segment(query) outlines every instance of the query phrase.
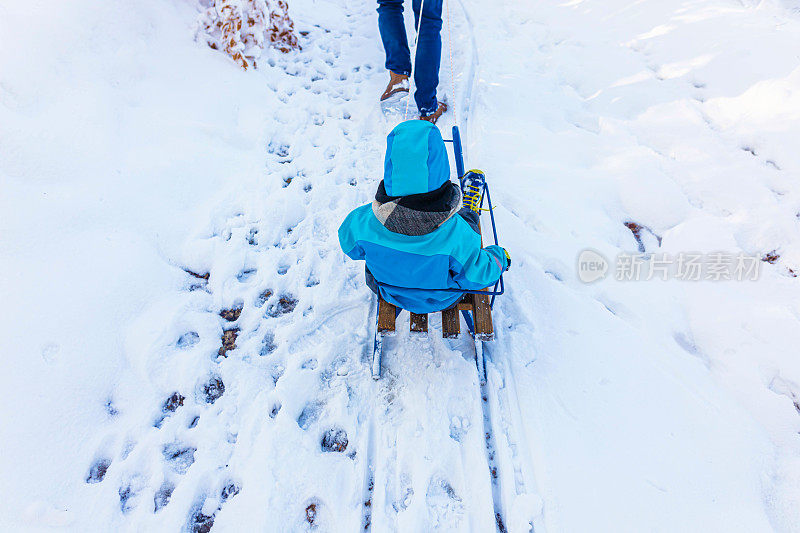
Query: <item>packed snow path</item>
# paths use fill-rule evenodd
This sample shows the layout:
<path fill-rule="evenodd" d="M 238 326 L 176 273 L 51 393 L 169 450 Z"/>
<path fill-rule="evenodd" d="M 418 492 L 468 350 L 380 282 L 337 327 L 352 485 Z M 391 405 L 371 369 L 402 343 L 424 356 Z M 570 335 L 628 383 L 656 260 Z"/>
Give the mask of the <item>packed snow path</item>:
<path fill-rule="evenodd" d="M 174 310 L 141 320 L 130 337 L 140 339 L 146 330 L 161 331 L 137 363 L 142 387 L 154 393 L 150 411 L 131 413 L 124 399 L 111 397 L 106 407 L 115 429 L 99 438 L 85 481 L 95 494 L 98 520 L 116 527 L 204 530 L 242 527 L 344 531 L 367 527 L 374 531 L 448 529 L 486 530 L 505 526 L 494 505 L 490 477 L 501 478 L 493 461 L 487 465 L 486 423 L 473 363 L 439 339 L 409 339 L 407 333 L 388 343 L 392 354 L 386 360 L 386 379 L 375 385 L 367 367 L 373 299 L 364 286 L 362 267 L 344 260 L 334 233 L 349 208 L 369 200 L 379 179 L 385 135 L 394 124 L 381 118 L 374 103 L 375 89 L 385 78 L 375 41 L 372 3 L 337 4 L 336 24 L 313 24 L 302 30 L 304 54 L 270 55 L 263 67 L 274 110 L 264 154 L 266 170 L 257 194 L 243 194 L 217 212 L 200 236 L 168 256 L 185 274 L 185 294 L 169 306 Z M 471 36 L 463 17 L 454 23 L 456 35 Z M 474 55 L 470 40 L 460 39 L 468 53 L 456 52 L 456 59 Z"/>
<path fill-rule="evenodd" d="M 468 339 L 453 343 L 440 339 L 435 318 L 427 339 L 410 335 L 405 314 L 385 349 L 385 378 L 376 385 L 368 373 L 375 301 L 363 283 L 362 265 L 344 259 L 335 232 L 348 210 L 370 200 L 381 175 L 385 132 L 391 127 L 374 102 L 386 82 L 372 1 L 291 1 L 303 52 L 265 55 L 258 71 L 242 72 L 225 56 L 191 40 L 195 4 L 146 0 L 135 3 L 72 2 L 62 7 L 35 1 L 0 6 L 0 36 L 27 54 L 0 53 L 0 172 L 4 218 L 2 294 L 8 298 L 4 353 L 11 361 L 4 379 L 1 525 L 10 530 L 129 531 L 489 531 L 501 529 L 495 511 L 508 531 L 797 531 L 800 477 L 800 366 L 795 352 L 800 339 L 800 239 L 797 147 L 800 23 L 779 1 L 702 0 L 676 5 L 660 0 L 580 0 L 558 3 L 452 1 L 457 102 L 471 165 L 488 171 L 502 239 L 515 260 L 494 314 L 497 339 L 487 350 L 488 386 L 480 393 Z M 741 251 L 764 258 L 759 282 L 578 282 L 574 264 L 580 250 L 591 247 L 611 258 L 621 252 Z M 449 92 L 448 68 L 443 68 L 442 92 Z M 28 31 L 32 13 L 42 31 Z"/>

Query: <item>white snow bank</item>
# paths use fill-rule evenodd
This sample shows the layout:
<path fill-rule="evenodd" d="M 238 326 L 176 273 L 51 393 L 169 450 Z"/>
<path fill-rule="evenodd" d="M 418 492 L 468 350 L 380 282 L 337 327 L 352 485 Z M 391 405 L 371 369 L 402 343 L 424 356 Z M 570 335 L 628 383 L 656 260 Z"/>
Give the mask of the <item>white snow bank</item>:
<path fill-rule="evenodd" d="M 0 204 L 3 222 L 0 268 L 5 395 L 2 408 L 2 490 L 0 521 L 19 520 L 43 524 L 66 521 L 61 512 L 79 513 L 80 496 L 73 487 L 84 480 L 94 451 L 108 445 L 101 442 L 116 388 L 138 389 L 144 402 L 154 392 L 139 380 L 125 349 L 125 327 L 165 292 L 178 290 L 185 282 L 185 273 L 165 259 L 229 189 L 248 189 L 263 165 L 263 127 L 269 116 L 270 92 L 261 82 L 230 67 L 224 58 L 192 42 L 195 12 L 190 2 L 41 2 L 5 3 L 0 7 Z"/>
<path fill-rule="evenodd" d="M 800 370 L 794 350 L 800 338 L 797 280 L 800 200 L 793 177 L 798 173 L 797 50 L 800 21 L 770 3 L 749 7 L 737 2 L 709 1 L 691 3 L 582 1 L 532 7 L 516 4 L 501 12 L 473 3 L 481 55 L 481 104 L 470 136 L 475 142 L 472 165 L 484 165 L 494 183 L 494 198 L 504 211 L 499 223 L 516 263 L 508 278 L 510 293 L 498 307 L 509 330 L 499 352 L 509 351 L 506 374 L 514 376 L 548 528 L 557 531 L 658 531 L 795 530 L 800 520 L 797 401 Z M 635 253 L 641 245 L 647 253 L 726 252 L 763 256 L 776 250 L 775 264 L 760 262 L 761 276 L 758 282 L 603 281 L 586 287 L 577 280 L 575 262 L 581 249 L 596 248 L 613 261 L 619 253 Z M 642 226 L 639 244 L 624 222 Z"/>

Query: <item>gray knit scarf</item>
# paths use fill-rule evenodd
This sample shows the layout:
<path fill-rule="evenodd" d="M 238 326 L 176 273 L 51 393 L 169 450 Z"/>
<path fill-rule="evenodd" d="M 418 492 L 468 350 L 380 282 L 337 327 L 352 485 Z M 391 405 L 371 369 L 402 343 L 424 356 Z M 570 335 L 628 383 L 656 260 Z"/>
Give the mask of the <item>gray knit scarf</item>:
<path fill-rule="evenodd" d="M 381 180 L 372 205 L 372 210 L 377 219 L 390 231 L 404 235 L 415 236 L 425 235 L 435 230 L 452 217 L 459 209 L 461 202 L 461 194 L 459 186 L 450 181 L 445 182 L 440 188 L 429 192 L 399 197 L 390 197 L 386 193 L 384 184 Z"/>

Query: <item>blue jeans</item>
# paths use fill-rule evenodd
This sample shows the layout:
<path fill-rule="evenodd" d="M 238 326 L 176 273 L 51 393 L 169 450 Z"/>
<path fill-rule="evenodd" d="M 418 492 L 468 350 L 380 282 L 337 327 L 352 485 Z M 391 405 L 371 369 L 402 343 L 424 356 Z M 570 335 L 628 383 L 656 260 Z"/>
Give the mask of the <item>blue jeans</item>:
<path fill-rule="evenodd" d="M 425 0 L 420 24 L 420 7 L 423 0 L 411 0 L 416 26 L 419 30 L 414 77 L 416 88 L 414 96 L 418 109 L 422 115 L 428 115 L 434 112 L 438 105 L 436 95 L 441 56 L 442 0 Z M 403 0 L 378 0 L 378 24 L 386 56 L 386 68 L 398 74 L 411 75 L 411 57 L 403 19 Z"/>

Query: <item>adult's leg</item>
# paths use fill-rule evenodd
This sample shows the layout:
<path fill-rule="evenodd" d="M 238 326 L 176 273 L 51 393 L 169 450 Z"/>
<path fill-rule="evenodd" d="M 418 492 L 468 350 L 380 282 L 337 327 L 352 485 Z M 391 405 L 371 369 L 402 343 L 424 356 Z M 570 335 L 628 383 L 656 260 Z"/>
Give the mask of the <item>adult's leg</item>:
<path fill-rule="evenodd" d="M 416 86 L 415 100 L 421 115 L 428 115 L 433 113 L 437 108 L 436 92 L 439 80 L 439 71 L 441 59 L 442 0 L 423 0 L 413 0 L 413 7 L 415 19 L 419 34 L 416 55 L 414 78 Z M 420 17 L 420 7 L 423 9 Z"/>
<path fill-rule="evenodd" d="M 378 19 L 379 29 L 386 56 L 385 68 L 397 74 L 410 75 L 411 71 L 411 65 L 410 54 L 403 17 L 403 0 L 378 0 Z"/>

